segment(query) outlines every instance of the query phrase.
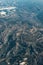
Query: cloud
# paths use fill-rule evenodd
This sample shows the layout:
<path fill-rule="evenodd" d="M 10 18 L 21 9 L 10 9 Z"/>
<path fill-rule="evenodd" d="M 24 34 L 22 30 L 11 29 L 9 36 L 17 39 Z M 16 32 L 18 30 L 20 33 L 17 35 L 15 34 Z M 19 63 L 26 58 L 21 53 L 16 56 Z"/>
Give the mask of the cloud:
<path fill-rule="evenodd" d="M 0 10 L 11 10 L 17 8 L 15 7 L 2 7 L 4 8 L 0 8 Z"/>
<path fill-rule="evenodd" d="M 0 15 L 6 15 L 6 12 L 2 11 L 1 10 Z"/>
<path fill-rule="evenodd" d="M 10 14 L 11 13 L 15 12 L 16 11 L 16 7 L 12 7 L 10 6 L 8 7 L 4 7 L 0 8 L 0 16 L 5 16 Z M 5 12 L 5 10 L 6 10 L 6 11 Z M 10 13 L 9 14 L 9 12 L 10 12 Z"/>

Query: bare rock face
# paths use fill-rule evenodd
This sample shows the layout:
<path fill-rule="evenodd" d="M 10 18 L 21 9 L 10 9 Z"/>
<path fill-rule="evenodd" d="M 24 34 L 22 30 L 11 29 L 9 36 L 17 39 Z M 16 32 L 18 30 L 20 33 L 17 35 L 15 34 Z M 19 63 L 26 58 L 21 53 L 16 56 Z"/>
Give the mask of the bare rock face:
<path fill-rule="evenodd" d="M 43 19 L 41 17 L 43 17 L 42 13 L 43 9 L 42 5 L 43 5 L 42 3 L 38 1 L 38 2 L 33 0 L 32 2 L 32 0 L 28 1 L 30 0 L 23 0 L 25 1 L 21 0 L 17 0 L 16 1 L 14 0 L 9 1 L 9 0 L 4 1 L 6 0 L 1 0 L 0 3 L 0 65 L 43 65 Z M 40 15 L 40 11 L 41 13 L 42 11 L 41 16 L 38 15 Z M 42 19 L 39 19 L 40 18 Z"/>

